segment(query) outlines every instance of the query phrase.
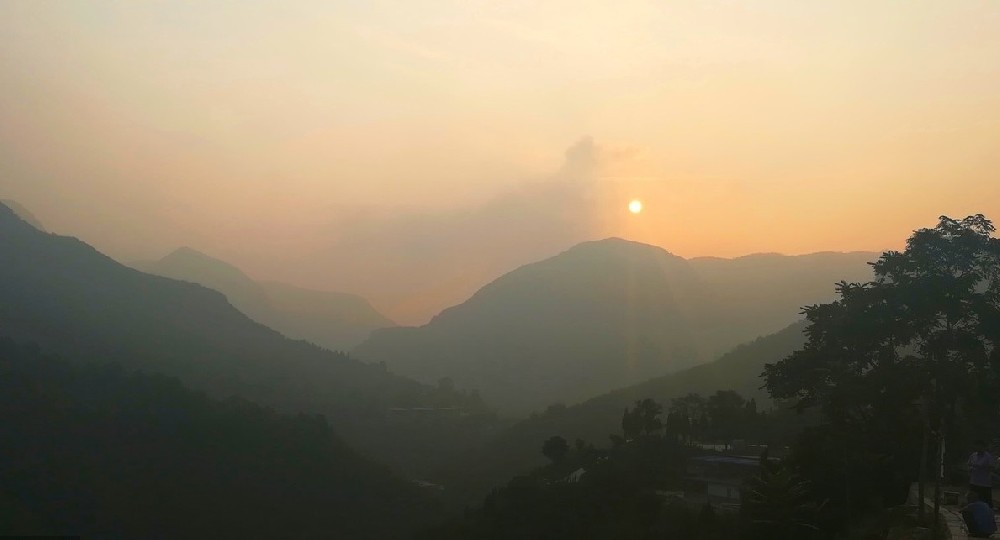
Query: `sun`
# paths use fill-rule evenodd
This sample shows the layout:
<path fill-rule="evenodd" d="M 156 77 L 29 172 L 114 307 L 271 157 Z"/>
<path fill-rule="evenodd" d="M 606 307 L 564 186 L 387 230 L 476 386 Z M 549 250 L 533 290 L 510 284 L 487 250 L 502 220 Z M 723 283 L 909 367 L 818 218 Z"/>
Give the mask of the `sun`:
<path fill-rule="evenodd" d="M 635 214 L 639 214 L 643 209 L 643 202 L 637 199 L 632 199 L 628 205 L 628 209 L 631 213 Z"/>

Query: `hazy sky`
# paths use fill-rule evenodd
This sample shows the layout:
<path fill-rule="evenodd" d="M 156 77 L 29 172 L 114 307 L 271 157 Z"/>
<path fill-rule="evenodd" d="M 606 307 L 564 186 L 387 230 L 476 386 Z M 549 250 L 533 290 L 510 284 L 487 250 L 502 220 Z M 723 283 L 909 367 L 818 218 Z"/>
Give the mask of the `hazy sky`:
<path fill-rule="evenodd" d="M 912 228 L 931 225 L 939 214 L 984 213 L 1000 222 L 1000 3 L 992 1 L 568 1 L 54 2 L 0 1 L 0 198 L 13 198 L 32 210 L 50 230 L 80 237 L 120 260 L 148 259 L 185 244 L 231 261 L 255 276 L 362 293 L 396 320 L 417 322 L 505 271 L 589 239 L 614 235 L 654 243 L 682 256 L 730 256 L 762 251 L 874 250 L 898 246 Z M 630 216 L 625 206 L 633 197 L 645 201 L 644 213 Z"/>

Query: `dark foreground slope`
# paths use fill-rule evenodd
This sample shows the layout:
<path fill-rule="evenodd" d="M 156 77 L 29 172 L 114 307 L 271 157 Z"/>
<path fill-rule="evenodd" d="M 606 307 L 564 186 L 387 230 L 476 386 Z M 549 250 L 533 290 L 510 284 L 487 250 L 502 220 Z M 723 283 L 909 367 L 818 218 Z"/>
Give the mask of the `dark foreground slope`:
<path fill-rule="evenodd" d="M 184 388 L 173 378 L 128 373 L 117 366 L 75 365 L 40 354 L 37 348 L 21 346 L 0 337 L 0 488 L 0 535 L 73 535 L 136 538 L 399 538 L 435 513 L 435 505 L 416 487 L 392 476 L 387 470 L 358 456 L 332 432 L 323 418 L 315 415 L 282 416 L 243 400 L 214 401 Z"/>
<path fill-rule="evenodd" d="M 216 397 L 239 396 L 282 411 L 323 413 L 340 433 L 353 444 L 379 458 L 409 467 L 436 456 L 437 445 L 449 445 L 448 436 L 389 413 L 392 408 L 429 406 L 467 409 L 479 403 L 448 389 L 433 389 L 338 353 L 333 353 L 302 341 L 294 341 L 252 320 L 233 308 L 223 295 L 202 286 L 149 275 L 118 264 L 77 239 L 44 233 L 17 218 L 7 207 L 0 205 L 0 334 L 22 342 L 32 342 L 71 361 L 114 361 L 129 369 L 139 369 L 177 377 L 186 385 Z M 451 424 L 444 420 L 436 426 L 447 431 Z"/>
<path fill-rule="evenodd" d="M 607 445 L 609 434 L 621 432 L 622 411 L 640 399 L 651 398 L 667 408 L 673 399 L 695 392 L 706 396 L 720 390 L 734 390 L 746 398 L 765 398 L 760 375 L 766 363 L 779 361 L 804 344 L 804 323 L 796 323 L 775 334 L 760 338 L 738 347 L 714 361 L 617 390 L 570 407 L 554 406 L 542 413 L 514 425 L 481 447 L 457 460 L 442 473 L 442 480 L 457 498 L 474 498 L 513 476 L 542 465 L 546 461 L 540 451 L 543 441 L 556 434 L 571 442 L 579 439 L 598 445 Z"/>
<path fill-rule="evenodd" d="M 780 330 L 800 318 L 800 307 L 832 298 L 837 280 L 867 280 L 871 271 L 866 262 L 875 256 L 867 253 L 826 253 L 803 256 L 758 255 L 736 259 L 683 259 L 654 246 L 614 238 L 580 244 L 554 257 L 516 269 L 484 287 L 463 304 L 447 309 L 425 326 L 414 328 L 391 328 L 378 331 L 354 351 L 360 359 L 383 362 L 397 373 L 428 381 L 451 376 L 460 386 L 478 389 L 486 401 L 509 413 L 527 413 L 558 401 L 573 403 L 631 384 L 711 360 L 739 344 Z"/>
<path fill-rule="evenodd" d="M 253 280 L 233 265 L 188 248 L 181 248 L 156 261 L 134 265 L 140 270 L 165 277 L 196 283 L 223 293 L 234 306 L 252 319 L 295 339 L 303 339 L 332 350 L 349 350 L 367 338 L 373 330 L 394 326 L 393 322 L 378 313 L 364 298 L 351 294 L 309 290 L 274 282 L 261 283 Z"/>

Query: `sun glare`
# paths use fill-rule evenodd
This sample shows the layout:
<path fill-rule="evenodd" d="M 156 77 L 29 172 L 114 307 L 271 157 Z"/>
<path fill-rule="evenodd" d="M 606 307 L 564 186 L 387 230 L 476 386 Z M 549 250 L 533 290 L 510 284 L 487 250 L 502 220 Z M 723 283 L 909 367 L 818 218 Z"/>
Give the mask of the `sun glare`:
<path fill-rule="evenodd" d="M 629 202 L 628 207 L 629 211 L 634 214 L 638 214 L 642 211 L 643 207 L 643 202 L 637 199 L 634 199 Z"/>

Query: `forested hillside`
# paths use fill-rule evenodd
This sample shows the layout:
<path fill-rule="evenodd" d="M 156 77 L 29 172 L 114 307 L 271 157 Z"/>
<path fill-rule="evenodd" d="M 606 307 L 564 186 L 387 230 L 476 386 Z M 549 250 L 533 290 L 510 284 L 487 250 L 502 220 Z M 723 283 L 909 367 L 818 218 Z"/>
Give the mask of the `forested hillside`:
<path fill-rule="evenodd" d="M 186 385 L 216 397 L 239 396 L 282 411 L 323 413 L 348 441 L 382 459 L 415 472 L 438 458 L 440 448 L 453 448 L 466 438 L 465 431 L 480 429 L 470 418 L 484 411 L 479 399 L 450 387 L 429 387 L 388 372 L 382 366 L 365 364 L 342 353 L 334 353 L 305 342 L 292 340 L 246 317 L 229 304 L 223 295 L 198 285 L 146 274 L 118 264 L 77 239 L 44 233 L 17 218 L 5 205 L 0 208 L 0 334 L 20 342 L 32 342 L 73 362 L 117 362 L 127 369 L 138 369 L 177 377 Z M 391 413 L 393 408 L 431 407 L 449 409 L 452 413 L 419 419 Z"/>
<path fill-rule="evenodd" d="M 283 416 L 241 399 L 213 400 L 183 387 L 175 378 L 131 373 L 96 356 L 86 367 L 41 354 L 37 347 L 19 345 L 4 337 L 0 344 L 0 535 L 81 535 L 85 537 L 172 538 L 404 538 L 407 531 L 434 517 L 436 507 L 429 494 L 354 453 L 318 415 Z"/>
<path fill-rule="evenodd" d="M 771 408 L 760 375 L 765 365 L 785 358 L 805 342 L 803 331 L 806 324 L 799 322 L 773 335 L 760 338 L 738 347 L 714 361 L 614 391 L 573 406 L 555 404 L 542 413 L 516 423 L 485 444 L 466 454 L 441 472 L 446 484 L 464 497 L 479 495 L 513 475 L 527 471 L 542 464 L 545 458 L 536 450 L 546 438 L 556 434 L 570 441 L 581 440 L 595 444 L 605 444 L 609 434 L 620 430 L 623 410 L 641 399 L 650 398 L 668 406 L 672 400 L 694 394 L 709 396 L 718 391 L 735 391 L 746 399 L 756 399 L 762 411 Z"/>
<path fill-rule="evenodd" d="M 579 403 L 595 395 L 712 360 L 739 344 L 775 332 L 799 319 L 802 306 L 832 299 L 837 279 L 866 279 L 872 274 L 866 262 L 876 257 L 866 253 L 829 253 L 795 257 L 763 255 L 730 260 L 684 259 L 654 246 L 614 238 L 583 243 L 551 258 L 519 268 L 486 285 L 464 303 L 446 310 L 424 327 L 392 328 L 377 331 L 354 352 L 362 359 L 386 363 L 394 371 L 428 382 L 444 377 L 453 378 L 458 385 L 479 390 L 486 401 L 509 414 L 520 415 L 543 409 L 552 402 Z"/>
<path fill-rule="evenodd" d="M 1000 239 L 994 238 L 995 226 L 981 214 L 958 219 L 941 216 L 937 227 L 915 230 L 903 251 L 886 251 L 874 264 L 872 281 L 838 283 L 836 301 L 805 307 L 806 322 L 741 348 L 715 362 L 715 369 L 689 372 L 656 380 L 588 402 L 597 409 L 552 407 L 543 415 L 517 425 L 478 458 L 484 470 L 515 476 L 505 484 L 495 478 L 466 479 L 455 486 L 496 485 L 480 506 L 432 532 L 442 538 L 478 537 L 499 539 L 656 537 L 686 528 L 685 538 L 744 538 L 753 540 L 943 538 L 947 515 L 983 508 L 986 519 L 966 520 L 966 526 L 980 538 L 995 530 L 992 511 L 973 487 L 966 507 L 942 494 L 979 485 L 972 462 L 989 472 L 993 458 L 983 434 L 996 433 L 1000 385 Z M 724 387 L 735 384 L 751 392 L 750 381 L 761 383 L 777 407 L 764 407 Z M 604 445 L 594 426 L 610 426 L 615 418 L 619 422 Z M 720 535 L 714 502 L 727 512 L 726 532 Z M 612 406 L 643 395 L 662 398 L 641 397 L 616 416 Z M 698 394 L 706 381 L 720 389 L 707 396 Z M 704 505 L 693 526 L 692 504 Z M 523 461 L 535 450 L 534 472 Z M 737 453 L 759 451 L 758 458 Z M 553 463 L 542 467 L 542 455 Z"/>

